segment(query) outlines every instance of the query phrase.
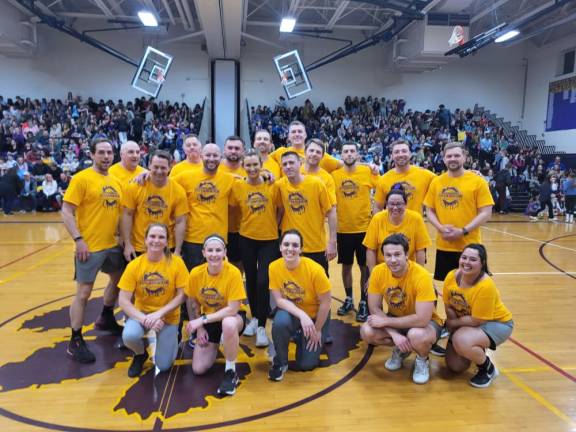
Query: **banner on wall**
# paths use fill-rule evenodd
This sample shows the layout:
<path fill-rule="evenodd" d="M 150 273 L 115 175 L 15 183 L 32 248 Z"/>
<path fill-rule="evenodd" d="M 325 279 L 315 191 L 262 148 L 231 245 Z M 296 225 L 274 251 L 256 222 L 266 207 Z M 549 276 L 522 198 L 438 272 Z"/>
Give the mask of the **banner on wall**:
<path fill-rule="evenodd" d="M 550 82 L 549 87 L 548 106 L 546 122 L 546 132 L 555 131 L 576 129 L 576 76 L 572 76 L 561 80 Z"/>

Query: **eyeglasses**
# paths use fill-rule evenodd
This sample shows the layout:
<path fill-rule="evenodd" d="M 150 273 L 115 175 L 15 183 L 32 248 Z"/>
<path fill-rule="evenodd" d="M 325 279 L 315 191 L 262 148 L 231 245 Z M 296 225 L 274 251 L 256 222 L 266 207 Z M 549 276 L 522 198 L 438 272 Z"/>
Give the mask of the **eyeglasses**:
<path fill-rule="evenodd" d="M 391 207 L 400 208 L 405 206 L 406 204 L 402 202 L 403 203 L 387 203 L 387 207 Z"/>

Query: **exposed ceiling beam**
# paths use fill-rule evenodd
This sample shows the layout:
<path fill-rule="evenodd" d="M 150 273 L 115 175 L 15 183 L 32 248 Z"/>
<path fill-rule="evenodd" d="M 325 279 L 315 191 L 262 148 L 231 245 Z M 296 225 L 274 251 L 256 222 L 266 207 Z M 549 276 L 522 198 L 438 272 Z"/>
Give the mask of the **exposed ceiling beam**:
<path fill-rule="evenodd" d="M 104 2 L 103 0 L 92 0 L 92 1 L 105 15 L 109 17 L 113 17 L 114 15 L 112 12 Z"/>
<path fill-rule="evenodd" d="M 120 3 L 116 0 L 107 0 L 111 7 L 111 8 L 116 15 L 123 15 L 124 13 L 123 9 L 121 8 Z"/>
<path fill-rule="evenodd" d="M 471 24 L 479 20 L 488 14 L 494 11 L 508 2 L 510 0 L 501 0 L 497 1 L 489 7 L 483 10 L 477 14 L 471 17 L 470 21 L 470 25 Z"/>
<path fill-rule="evenodd" d="M 197 31 L 199 32 L 195 32 L 176 37 L 168 39 L 161 40 L 157 43 L 160 45 L 168 44 L 170 43 L 177 42 L 190 39 L 195 37 L 202 36 L 204 35 L 204 31 Z"/>
<path fill-rule="evenodd" d="M 195 31 L 196 28 L 188 0 L 180 0 L 182 4 L 185 15 L 187 20 L 189 24 L 189 27 L 191 31 Z"/>
<path fill-rule="evenodd" d="M 576 12 L 564 17 L 556 21 L 527 34 L 521 36 L 523 37 L 513 39 L 509 42 L 504 44 L 506 46 L 512 46 L 529 39 L 542 33 L 548 30 L 553 30 L 554 28 L 567 23 L 573 20 L 576 20 Z"/>
<path fill-rule="evenodd" d="M 337 22 L 340 18 L 343 13 L 348 6 L 350 2 L 351 1 L 342 1 L 339 5 L 335 12 L 333 14 L 329 21 L 326 25 L 326 29 L 328 30 L 332 30 Z"/>
<path fill-rule="evenodd" d="M 183 26 L 186 30 L 190 30 L 191 28 L 189 23 L 187 19 L 182 5 L 180 1 L 181 0 L 174 0 L 174 3 L 178 12 L 180 18 L 182 22 Z"/>
<path fill-rule="evenodd" d="M 168 15 L 170 22 L 172 25 L 176 25 L 176 23 L 174 15 L 167 0 L 162 0 L 162 3 L 166 12 Z"/>
<path fill-rule="evenodd" d="M 336 24 L 334 27 L 335 29 L 356 30 L 376 30 L 380 28 L 379 26 L 359 25 L 340 25 Z M 258 26 L 265 27 L 279 27 L 279 22 L 261 21 L 248 21 L 248 25 Z M 325 24 L 321 23 L 297 23 L 295 27 L 299 28 L 322 29 Z"/>

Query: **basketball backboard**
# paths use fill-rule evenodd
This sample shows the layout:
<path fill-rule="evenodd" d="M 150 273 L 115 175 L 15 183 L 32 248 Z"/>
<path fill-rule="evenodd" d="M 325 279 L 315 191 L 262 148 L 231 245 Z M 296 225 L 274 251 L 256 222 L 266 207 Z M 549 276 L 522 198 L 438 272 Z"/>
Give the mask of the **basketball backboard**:
<path fill-rule="evenodd" d="M 141 60 L 138 68 L 132 82 L 132 87 L 153 97 L 157 96 L 165 80 L 173 59 L 173 57 L 149 46 L 148 46 L 144 55 Z"/>
<path fill-rule="evenodd" d="M 306 72 L 300 58 L 298 51 L 295 50 L 290 52 L 274 57 L 274 61 L 282 84 L 289 100 L 306 93 L 311 91 L 311 86 Z"/>

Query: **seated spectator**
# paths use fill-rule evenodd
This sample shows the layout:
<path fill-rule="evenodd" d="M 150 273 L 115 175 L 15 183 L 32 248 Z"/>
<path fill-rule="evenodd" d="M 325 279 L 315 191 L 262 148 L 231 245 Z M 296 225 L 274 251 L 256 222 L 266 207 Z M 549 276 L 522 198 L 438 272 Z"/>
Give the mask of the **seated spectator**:
<path fill-rule="evenodd" d="M 22 188 L 19 195 L 20 207 L 21 211 L 30 212 L 36 212 L 37 202 L 36 196 L 37 192 L 37 185 L 36 181 L 29 172 L 26 172 L 22 181 Z"/>
<path fill-rule="evenodd" d="M 39 197 L 39 206 L 41 211 L 45 212 L 49 212 L 56 211 L 60 209 L 60 205 L 57 198 L 58 192 L 58 184 L 53 178 L 51 174 L 46 174 L 43 182 L 42 183 L 42 188 L 41 193 Z"/>

